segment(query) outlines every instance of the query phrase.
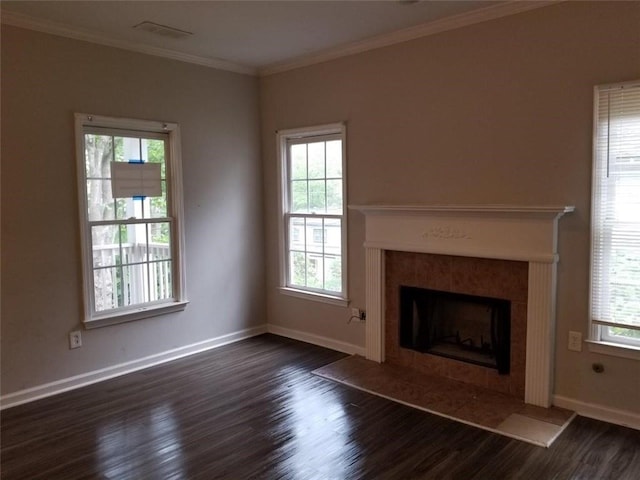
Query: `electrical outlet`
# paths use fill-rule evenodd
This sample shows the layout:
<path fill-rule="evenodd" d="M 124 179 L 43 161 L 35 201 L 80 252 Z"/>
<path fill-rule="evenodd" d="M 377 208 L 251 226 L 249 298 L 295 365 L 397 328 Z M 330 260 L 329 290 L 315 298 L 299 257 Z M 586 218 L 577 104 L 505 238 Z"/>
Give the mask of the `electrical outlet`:
<path fill-rule="evenodd" d="M 568 338 L 568 349 L 572 351 L 581 352 L 582 350 L 582 336 L 581 332 L 571 331 L 570 330 Z"/>
<path fill-rule="evenodd" d="M 365 311 L 355 307 L 351 309 L 351 318 L 352 320 L 361 321 L 365 321 L 366 317 L 366 315 Z"/>
<path fill-rule="evenodd" d="M 69 348 L 72 349 L 78 348 L 82 346 L 82 342 L 81 331 L 72 331 L 69 335 Z"/>
<path fill-rule="evenodd" d="M 360 318 L 360 309 L 355 307 L 351 309 L 351 316 L 353 317 Z"/>

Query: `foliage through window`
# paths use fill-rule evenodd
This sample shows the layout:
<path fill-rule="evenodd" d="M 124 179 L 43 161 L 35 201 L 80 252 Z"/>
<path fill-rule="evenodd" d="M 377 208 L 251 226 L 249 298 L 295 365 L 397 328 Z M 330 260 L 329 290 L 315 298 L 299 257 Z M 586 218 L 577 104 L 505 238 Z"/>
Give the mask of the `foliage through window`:
<path fill-rule="evenodd" d="M 162 307 L 173 306 L 181 302 L 184 292 L 179 251 L 181 232 L 179 213 L 181 209 L 180 188 L 176 188 L 180 178 L 177 142 L 177 125 L 76 114 L 76 131 L 78 144 L 79 182 L 84 260 L 85 300 L 85 321 L 89 323 L 114 317 L 129 320 L 128 314 L 141 317 L 162 313 Z M 160 173 L 160 194 L 156 196 L 136 195 L 125 197 L 114 193 L 113 170 L 118 162 L 139 165 L 158 164 Z M 132 178 L 134 192 L 139 180 Z"/>
<path fill-rule="evenodd" d="M 346 239 L 345 222 L 346 218 L 344 200 L 345 194 L 344 149 L 345 130 L 343 125 L 331 125 L 322 127 L 284 131 L 278 133 L 282 169 L 281 188 L 283 210 L 282 214 L 283 260 L 283 286 L 287 288 L 344 299 L 346 295 L 346 264 L 345 251 Z"/>
<path fill-rule="evenodd" d="M 597 87 L 595 91 L 595 125 L 592 220 L 592 261 L 591 302 L 592 336 L 594 340 L 640 347 L 640 81 L 618 85 Z"/>

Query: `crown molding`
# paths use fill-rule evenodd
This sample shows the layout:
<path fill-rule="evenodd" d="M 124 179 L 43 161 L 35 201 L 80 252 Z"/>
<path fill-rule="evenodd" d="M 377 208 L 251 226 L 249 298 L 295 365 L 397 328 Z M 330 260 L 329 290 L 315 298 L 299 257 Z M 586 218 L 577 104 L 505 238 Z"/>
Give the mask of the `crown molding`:
<path fill-rule="evenodd" d="M 117 40 L 79 28 L 26 15 L 4 10 L 1 13 L 1 23 L 8 25 L 88 42 L 146 54 L 185 62 L 222 70 L 249 75 L 256 75 L 258 71 L 254 68 L 219 59 L 188 54 L 168 49 L 145 45 L 129 41 Z"/>
<path fill-rule="evenodd" d="M 216 58 L 193 55 L 167 49 L 145 45 L 133 42 L 113 39 L 87 30 L 18 13 L 2 10 L 0 23 L 8 25 L 107 46 L 199 65 L 242 74 L 266 76 L 320 63 L 359 53 L 400 43 L 443 32 L 555 4 L 566 0 L 525 0 L 523 1 L 509 1 L 470 12 L 449 17 L 362 40 L 297 58 L 291 61 L 273 64 L 259 69 Z"/>
<path fill-rule="evenodd" d="M 343 57 L 376 49 L 467 26 L 499 18 L 516 14 L 562 2 L 567 0 L 515 1 L 511 0 L 506 2 L 473 11 L 452 16 L 433 21 L 355 42 L 308 55 L 302 56 L 290 61 L 275 64 L 258 69 L 258 76 L 266 76 L 329 61 Z"/>

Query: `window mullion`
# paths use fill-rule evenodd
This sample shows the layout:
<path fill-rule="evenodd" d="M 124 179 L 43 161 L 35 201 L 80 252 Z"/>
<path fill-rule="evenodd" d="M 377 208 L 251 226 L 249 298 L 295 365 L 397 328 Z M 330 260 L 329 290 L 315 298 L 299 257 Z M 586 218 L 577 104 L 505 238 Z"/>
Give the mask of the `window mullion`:
<path fill-rule="evenodd" d="M 111 139 L 112 147 L 111 158 L 112 156 L 111 161 L 114 162 L 116 161 L 116 147 L 115 138 L 112 134 Z M 114 219 L 118 219 L 118 213 L 117 209 L 118 203 L 118 199 L 114 197 L 113 201 L 114 215 Z"/>
<path fill-rule="evenodd" d="M 118 268 L 120 279 L 120 288 L 122 292 L 122 297 L 123 305 L 120 305 L 117 300 L 118 296 L 118 290 L 117 285 L 115 290 L 116 300 L 116 307 L 124 306 L 125 294 L 125 289 L 124 266 L 124 253 L 122 245 L 122 226 L 119 226 L 117 230 L 118 232 L 118 244 L 120 260 L 118 264 Z M 116 284 L 117 282 L 117 276 L 116 278 Z"/>
<path fill-rule="evenodd" d="M 149 263 L 150 257 L 150 246 L 149 242 L 150 232 L 150 224 L 147 222 L 145 230 L 146 234 L 145 238 L 146 246 L 146 258 L 145 260 L 147 272 L 147 277 L 146 281 L 147 285 L 147 302 L 151 301 L 152 296 L 151 295 L 151 278 L 150 261 Z"/>
<path fill-rule="evenodd" d="M 311 211 L 310 206 L 310 195 L 309 172 L 309 146 L 307 143 L 305 146 L 306 174 L 306 178 L 305 179 L 306 183 L 307 203 L 306 202 L 307 207 L 306 210 L 308 214 Z M 305 251 L 306 249 L 306 242 L 305 244 Z"/>
<path fill-rule="evenodd" d="M 307 217 L 305 217 L 304 220 L 304 226 L 303 230 L 304 234 L 304 242 L 303 246 L 304 256 L 304 283 L 305 287 L 308 286 L 308 262 L 307 239 Z"/>

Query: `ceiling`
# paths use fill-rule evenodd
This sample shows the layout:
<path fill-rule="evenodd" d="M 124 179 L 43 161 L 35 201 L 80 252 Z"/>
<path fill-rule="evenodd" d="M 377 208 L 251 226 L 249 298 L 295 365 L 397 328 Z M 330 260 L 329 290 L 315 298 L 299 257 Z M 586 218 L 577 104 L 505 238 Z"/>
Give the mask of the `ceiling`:
<path fill-rule="evenodd" d="M 478 1 L 457 0 L 441 1 L 390 0 L 312 1 L 194 1 L 2 1 L 2 22 L 9 24 L 81 39 L 251 74 L 273 72 L 405 40 L 437 31 L 492 18 L 539 6 L 539 2 Z M 131 28 L 145 20 L 193 33 L 186 38 L 176 39 Z"/>

